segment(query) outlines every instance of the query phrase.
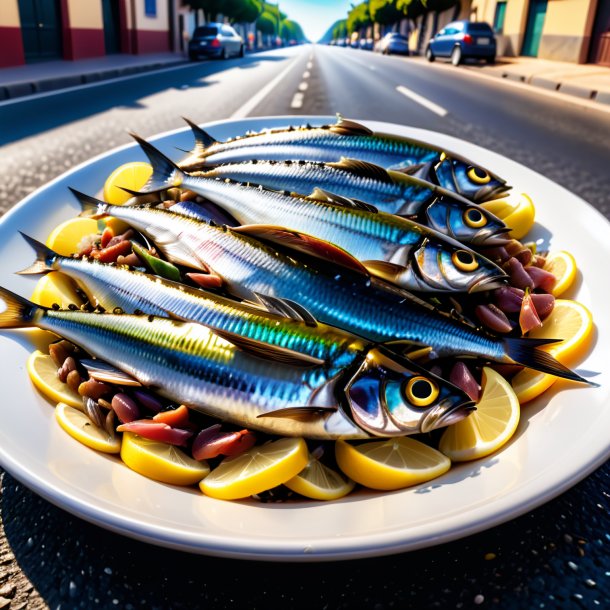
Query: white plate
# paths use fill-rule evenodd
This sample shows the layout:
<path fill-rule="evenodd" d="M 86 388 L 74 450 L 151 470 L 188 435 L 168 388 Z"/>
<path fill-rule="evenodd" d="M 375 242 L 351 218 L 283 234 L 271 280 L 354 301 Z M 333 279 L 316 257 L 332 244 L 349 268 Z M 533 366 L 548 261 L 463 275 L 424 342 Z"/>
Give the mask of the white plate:
<path fill-rule="evenodd" d="M 597 345 L 579 371 L 598 371 L 599 388 L 557 385 L 538 400 L 526 406 L 515 438 L 496 455 L 456 467 L 430 484 L 392 493 L 359 492 L 333 503 L 308 502 L 270 505 L 250 501 L 226 502 L 207 498 L 200 493 L 153 482 L 129 470 L 116 459 L 93 452 L 66 435 L 53 420 L 53 407 L 32 388 L 24 366 L 32 347 L 30 331 L 0 332 L 0 387 L 4 388 L 0 411 L 0 462 L 6 470 L 42 496 L 70 512 L 110 530 L 156 544 L 199 553 L 239 558 L 310 561 L 381 555 L 420 548 L 459 538 L 504 522 L 553 498 L 586 476 L 607 459 L 610 445 L 610 413 L 608 375 L 610 356 L 610 336 L 607 311 L 610 298 L 606 267 L 610 258 L 610 226 L 607 220 L 582 200 L 533 171 L 499 155 L 448 136 L 400 126 L 370 122 L 370 128 L 433 141 L 493 169 L 517 188 L 529 193 L 536 204 L 540 226 L 536 231 L 554 247 L 572 251 L 585 275 L 572 294 L 592 310 L 597 326 Z M 101 156 L 61 176 L 20 203 L 0 220 L 0 284 L 25 296 L 30 295 L 36 279 L 12 275 L 32 262 L 32 254 L 16 231 L 22 230 L 43 241 L 54 225 L 78 213 L 79 207 L 67 189 L 69 185 L 88 193 L 98 193 L 106 176 L 119 164 L 144 157 L 134 144 Z M 220 139 L 261 128 L 308 121 L 319 122 L 321 117 L 277 117 L 209 124 L 210 132 Z M 180 130 L 151 139 L 171 156 L 178 157 L 174 147 L 189 149 L 193 141 L 188 130 Z"/>

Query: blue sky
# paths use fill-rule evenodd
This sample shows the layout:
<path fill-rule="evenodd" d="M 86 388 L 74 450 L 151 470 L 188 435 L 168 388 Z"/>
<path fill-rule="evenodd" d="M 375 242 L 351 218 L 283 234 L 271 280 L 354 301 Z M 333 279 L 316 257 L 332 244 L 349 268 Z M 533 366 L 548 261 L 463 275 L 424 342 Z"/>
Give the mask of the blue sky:
<path fill-rule="evenodd" d="M 288 15 L 288 18 L 298 22 L 302 27 L 306 36 L 312 41 L 317 41 L 325 32 L 332 23 L 338 19 L 345 18 L 352 2 L 357 5 L 357 0 L 314 0 L 279 0 L 279 4 L 280 10 Z"/>

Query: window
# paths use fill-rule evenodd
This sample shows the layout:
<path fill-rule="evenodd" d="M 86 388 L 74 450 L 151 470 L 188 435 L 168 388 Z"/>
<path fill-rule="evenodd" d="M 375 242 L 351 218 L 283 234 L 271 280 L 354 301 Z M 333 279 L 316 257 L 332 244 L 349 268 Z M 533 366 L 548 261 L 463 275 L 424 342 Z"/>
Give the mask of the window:
<path fill-rule="evenodd" d="M 145 0 L 144 4 L 144 8 L 145 16 L 150 17 L 156 17 L 157 15 L 157 4 L 156 0 Z"/>
<path fill-rule="evenodd" d="M 507 2 L 504 0 L 497 3 L 495 12 L 493 28 L 498 33 L 503 33 Z"/>

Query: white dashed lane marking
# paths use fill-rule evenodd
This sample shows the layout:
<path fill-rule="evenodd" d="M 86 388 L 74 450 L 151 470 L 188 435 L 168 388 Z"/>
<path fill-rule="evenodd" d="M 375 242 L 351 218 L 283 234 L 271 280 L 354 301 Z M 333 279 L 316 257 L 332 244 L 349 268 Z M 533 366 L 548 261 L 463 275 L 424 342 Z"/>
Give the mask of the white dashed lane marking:
<path fill-rule="evenodd" d="M 449 113 L 446 109 L 433 102 L 409 89 L 403 86 L 397 86 L 396 89 L 399 93 L 412 100 L 436 114 L 442 117 L 446 116 Z"/>

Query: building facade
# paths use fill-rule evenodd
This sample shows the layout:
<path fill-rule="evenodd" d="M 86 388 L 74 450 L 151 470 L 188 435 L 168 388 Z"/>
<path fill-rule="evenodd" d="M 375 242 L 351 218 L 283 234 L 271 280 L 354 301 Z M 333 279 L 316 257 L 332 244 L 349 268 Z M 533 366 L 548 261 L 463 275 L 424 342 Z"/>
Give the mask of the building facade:
<path fill-rule="evenodd" d="M 471 18 L 491 23 L 498 34 L 498 54 L 508 56 L 529 56 L 576 63 L 596 63 L 610 66 L 610 1 L 606 0 L 472 0 Z"/>
<path fill-rule="evenodd" d="M 189 18 L 189 9 L 182 7 L 180 0 L 0 0 L 0 67 L 13 66 L 52 59 L 77 60 L 117 53 L 137 54 L 179 51 L 184 45 L 184 34 Z"/>

